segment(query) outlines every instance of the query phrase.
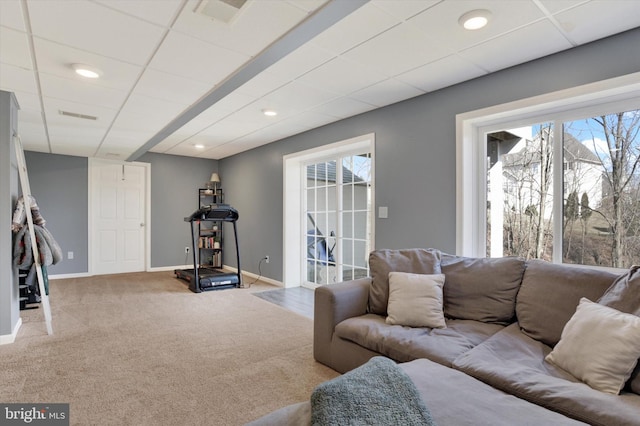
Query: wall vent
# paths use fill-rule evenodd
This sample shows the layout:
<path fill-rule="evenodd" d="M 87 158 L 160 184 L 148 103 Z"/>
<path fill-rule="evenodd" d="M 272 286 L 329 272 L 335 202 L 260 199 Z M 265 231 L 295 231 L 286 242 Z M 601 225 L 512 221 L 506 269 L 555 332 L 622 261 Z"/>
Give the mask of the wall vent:
<path fill-rule="evenodd" d="M 249 0 L 202 0 L 195 10 L 195 12 L 213 19 L 229 24 L 232 20 L 236 18 L 242 8 Z"/>
<path fill-rule="evenodd" d="M 67 111 L 59 110 L 59 114 L 65 116 L 89 120 L 94 120 L 94 121 L 98 119 L 98 117 L 84 114 L 71 112 Z"/>

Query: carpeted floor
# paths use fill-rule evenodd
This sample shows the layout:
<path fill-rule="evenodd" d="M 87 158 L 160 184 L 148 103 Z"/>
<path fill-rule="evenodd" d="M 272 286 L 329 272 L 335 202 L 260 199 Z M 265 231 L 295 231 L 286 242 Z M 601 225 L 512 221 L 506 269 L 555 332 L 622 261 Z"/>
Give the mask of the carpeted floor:
<path fill-rule="evenodd" d="M 112 275 L 50 281 L 54 336 L 47 336 L 41 310 L 22 311 L 23 323 L 15 343 L 0 346 L 0 402 L 70 403 L 70 417 L 72 425 L 241 425 L 285 405 L 305 400 L 317 384 L 337 376 L 336 372 L 314 361 L 312 355 L 312 320 L 251 295 L 274 287 L 255 284 L 249 289 L 231 289 L 194 294 L 169 272 Z"/>

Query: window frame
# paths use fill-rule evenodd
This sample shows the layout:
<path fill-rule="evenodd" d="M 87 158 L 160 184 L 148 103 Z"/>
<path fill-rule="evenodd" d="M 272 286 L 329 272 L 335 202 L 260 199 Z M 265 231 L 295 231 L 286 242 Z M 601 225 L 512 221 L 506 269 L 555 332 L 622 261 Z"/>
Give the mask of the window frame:
<path fill-rule="evenodd" d="M 633 109 L 637 109 L 640 97 L 640 72 L 601 81 L 464 113 L 456 115 L 456 253 L 463 256 L 486 257 L 486 134 L 507 128 L 516 128 L 534 123 L 549 122 L 564 122 L 585 117 Z M 563 155 L 562 144 L 556 142 L 554 146 L 553 169 L 563 171 Z M 562 215 L 555 214 L 554 218 L 553 231 L 555 235 L 562 235 Z M 553 179 L 553 194 L 563 194 L 563 179 Z M 553 204 L 554 212 L 562 211 L 563 205 L 561 197 L 554 197 Z M 554 130 L 554 141 L 562 140 L 562 126 L 555 125 Z M 562 250 L 554 249 L 553 263 L 562 263 Z"/>

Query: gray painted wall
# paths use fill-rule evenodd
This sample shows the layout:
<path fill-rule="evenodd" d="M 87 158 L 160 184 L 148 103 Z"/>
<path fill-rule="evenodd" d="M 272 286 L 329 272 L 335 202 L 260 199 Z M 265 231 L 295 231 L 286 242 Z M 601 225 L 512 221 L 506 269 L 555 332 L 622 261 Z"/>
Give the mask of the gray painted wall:
<path fill-rule="evenodd" d="M 88 272 L 88 162 L 87 158 L 32 152 L 25 152 L 32 192 L 36 199 L 47 222 L 46 225 L 62 248 L 65 258 L 62 262 L 49 268 L 49 274 L 80 274 Z M 175 266 L 193 262 L 184 255 L 184 247 L 190 245 L 189 225 L 182 219 L 198 208 L 198 188 L 203 186 L 217 167 L 217 161 L 176 156 L 148 153 L 138 161 L 151 163 L 151 267 Z M 74 259 L 66 259 L 68 251 L 74 251 Z"/>
<path fill-rule="evenodd" d="M 625 33 L 495 73 L 332 124 L 219 161 L 228 201 L 239 209 L 240 245 L 244 270 L 256 272 L 259 259 L 267 253 L 272 257 L 271 263 L 262 267 L 263 276 L 282 281 L 283 189 L 283 171 L 282 156 L 288 154 L 373 132 L 376 136 L 375 160 L 376 206 L 389 206 L 389 219 L 376 219 L 376 248 L 435 247 L 448 252 L 455 252 L 456 200 L 455 116 L 460 113 L 640 71 L 640 28 Z"/>
<path fill-rule="evenodd" d="M 189 223 L 184 221 L 184 217 L 188 216 L 199 207 L 198 189 L 203 188 L 213 172 L 217 172 L 217 160 L 199 159 L 181 156 L 147 153 L 137 161 L 151 163 L 151 267 L 175 266 L 193 263 L 191 255 L 185 255 L 184 248 L 187 246 L 191 247 L 190 227 Z"/>
<path fill-rule="evenodd" d="M 12 246 L 13 241 L 11 227 L 13 212 L 18 196 L 18 171 L 14 143 L 14 132 L 17 132 L 17 124 L 18 104 L 13 94 L 5 91 L 0 91 L 0 336 L 10 336 L 19 322 L 19 293 L 17 272 L 13 265 Z"/>
<path fill-rule="evenodd" d="M 31 190 L 32 194 L 36 199 L 42 215 L 46 221 L 46 226 L 62 249 L 64 260 L 47 268 L 47 272 L 52 275 L 88 272 L 88 159 L 83 157 L 49 154 L 34 152 L 25 152 Z M 73 259 L 67 259 L 68 252 L 73 252 Z"/>

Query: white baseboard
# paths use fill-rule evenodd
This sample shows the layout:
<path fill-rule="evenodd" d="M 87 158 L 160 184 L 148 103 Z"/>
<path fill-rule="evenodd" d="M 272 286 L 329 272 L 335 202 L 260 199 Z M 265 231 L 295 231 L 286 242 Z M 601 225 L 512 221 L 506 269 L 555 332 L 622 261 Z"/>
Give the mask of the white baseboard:
<path fill-rule="evenodd" d="M 151 267 L 147 269 L 147 272 L 155 272 L 172 271 L 172 272 L 177 269 L 193 269 L 193 264 L 188 265 L 167 266 L 159 267 Z"/>
<path fill-rule="evenodd" d="M 250 272 L 244 271 L 242 271 L 242 275 L 248 277 L 255 279 L 260 279 L 260 281 L 276 286 L 285 288 L 284 287 L 284 283 L 281 282 L 276 280 L 261 276 L 258 275 Z M 223 269 L 229 270 L 235 272 L 237 272 L 237 268 L 224 265 Z"/>
<path fill-rule="evenodd" d="M 22 324 L 22 319 L 18 317 L 18 320 L 14 329 L 11 334 L 5 335 L 0 335 L 0 345 L 9 344 L 14 343 L 17 336 L 19 330 Z"/>
<path fill-rule="evenodd" d="M 53 280 L 57 279 L 76 278 L 78 278 L 89 277 L 93 275 L 86 272 L 85 273 L 81 273 L 63 274 L 48 275 L 48 279 Z"/>

